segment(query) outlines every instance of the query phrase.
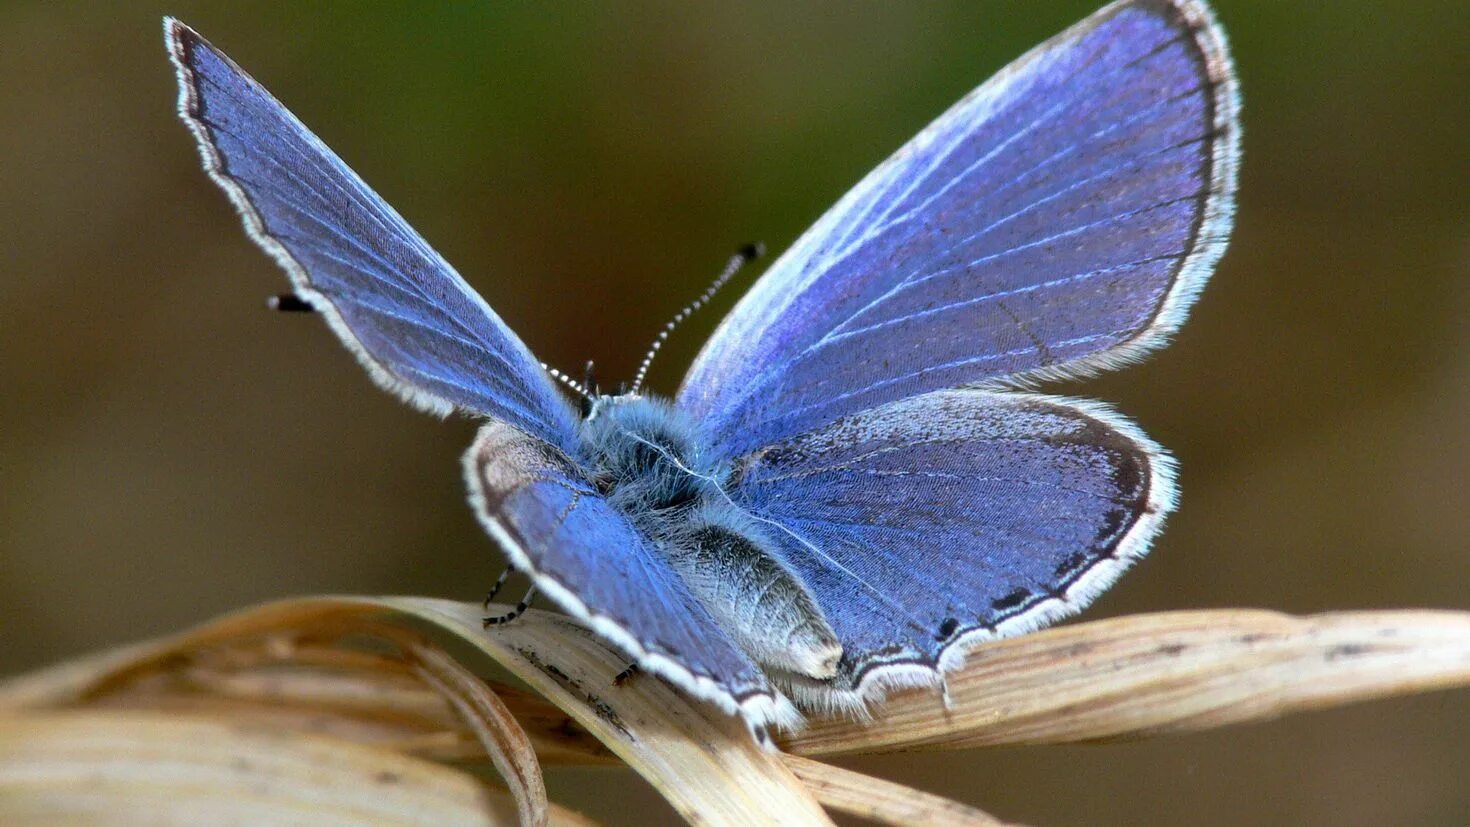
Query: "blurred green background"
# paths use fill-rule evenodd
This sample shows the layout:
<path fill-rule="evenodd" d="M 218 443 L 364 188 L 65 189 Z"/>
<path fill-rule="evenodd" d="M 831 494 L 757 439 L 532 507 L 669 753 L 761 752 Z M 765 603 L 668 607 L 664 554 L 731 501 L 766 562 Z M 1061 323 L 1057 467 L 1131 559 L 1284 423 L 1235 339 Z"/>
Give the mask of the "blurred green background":
<path fill-rule="evenodd" d="M 474 425 L 422 417 L 375 389 L 317 320 L 267 313 L 261 300 L 286 284 L 274 265 L 248 243 L 174 115 L 174 83 L 160 42 L 159 15 L 177 14 L 238 59 L 323 136 L 461 270 L 544 360 L 567 369 L 595 357 L 605 382 L 629 376 L 656 328 L 700 289 L 741 241 L 761 239 L 778 252 L 876 162 L 1006 61 L 1091 11 L 1094 3 L 762 4 L 250 4 L 183 1 L 104 4 L 8 4 L 0 8 L 0 208 L 0 670 L 5 673 L 178 627 L 265 598 L 313 592 L 415 593 L 475 600 L 499 569 L 499 558 L 465 506 L 457 461 Z M 1142 366 L 1065 389 L 1115 402 L 1181 459 L 1183 506 L 1151 556 L 1088 614 L 1250 605 L 1298 612 L 1379 607 L 1470 607 L 1470 78 L 1470 6 L 1462 0 L 1355 0 L 1328 4 L 1220 0 L 1245 92 L 1246 142 L 1238 224 L 1231 249 L 1176 344 Z M 854 765 L 1036 824 L 1461 824 L 1470 822 L 1470 692 L 1459 691 L 1297 717 L 1280 722 L 1131 745 L 991 751 L 853 760 Z M 553 772 L 552 797 L 610 820 L 642 824 L 673 817 L 634 777 L 615 771 Z M 666 392 L 741 286 L 673 338 L 652 378 Z"/>

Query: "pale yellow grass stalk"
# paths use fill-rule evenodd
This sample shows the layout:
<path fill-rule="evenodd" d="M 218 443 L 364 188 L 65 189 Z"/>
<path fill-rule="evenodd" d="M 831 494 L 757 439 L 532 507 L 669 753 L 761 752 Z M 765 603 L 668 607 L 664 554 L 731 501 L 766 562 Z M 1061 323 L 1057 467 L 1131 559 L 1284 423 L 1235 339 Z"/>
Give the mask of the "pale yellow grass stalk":
<path fill-rule="evenodd" d="M 1341 613 L 1298 618 L 1265 611 L 1229 610 L 1150 614 L 1071 625 L 980 646 L 948 680 L 949 706 L 931 689 L 898 694 L 876 709 L 873 721 L 819 720 L 781 740 L 782 753 L 760 749 L 738 721 L 648 675 L 615 687 L 625 660 L 572 618 L 534 610 L 515 623 L 483 631 L 480 606 L 423 598 L 315 597 L 264 604 L 177 635 L 112 650 L 0 682 L 0 822 L 151 823 L 245 822 L 499 824 L 591 824 L 599 813 L 575 814 L 548 802 L 540 770 L 543 764 L 625 764 L 644 777 L 687 819 L 704 825 L 829 824 L 828 809 L 888 824 L 991 825 L 1003 823 L 980 810 L 812 760 L 815 755 L 1133 738 L 1213 727 L 1378 697 L 1470 684 L 1470 613 L 1417 611 Z M 489 761 L 504 785 L 485 784 L 464 765 Z M 480 678 L 492 662 L 530 688 Z"/>

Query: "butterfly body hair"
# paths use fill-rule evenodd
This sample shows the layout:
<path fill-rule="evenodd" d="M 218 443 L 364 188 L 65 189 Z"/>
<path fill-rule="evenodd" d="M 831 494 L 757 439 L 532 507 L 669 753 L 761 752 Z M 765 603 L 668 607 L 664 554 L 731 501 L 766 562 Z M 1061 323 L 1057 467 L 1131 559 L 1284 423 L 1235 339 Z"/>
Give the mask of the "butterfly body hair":
<path fill-rule="evenodd" d="M 732 464 L 714 455 L 697 424 L 672 404 L 655 396 L 598 396 L 580 428 L 583 469 L 611 506 L 623 513 L 674 569 L 696 597 L 753 660 L 767 668 L 822 680 L 834 676 L 843 651 L 816 600 L 774 549 L 757 520 L 737 504 L 725 490 L 732 473 Z"/>
<path fill-rule="evenodd" d="M 615 508 L 630 517 L 639 528 L 652 535 L 700 502 L 718 498 L 721 482 L 729 472 L 712 458 L 695 423 L 669 403 L 656 397 L 603 395 L 593 399 L 587 416 L 582 420 L 579 430 L 582 463 L 590 480 Z"/>

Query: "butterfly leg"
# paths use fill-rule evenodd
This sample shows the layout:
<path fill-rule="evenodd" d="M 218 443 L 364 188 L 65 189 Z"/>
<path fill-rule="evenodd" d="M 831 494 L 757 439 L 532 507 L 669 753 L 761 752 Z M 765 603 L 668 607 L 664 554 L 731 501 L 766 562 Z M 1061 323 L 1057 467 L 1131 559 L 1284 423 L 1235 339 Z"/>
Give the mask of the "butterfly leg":
<path fill-rule="evenodd" d="M 512 611 L 498 616 L 482 618 L 482 623 L 485 628 L 495 625 L 500 625 L 515 620 L 528 609 L 534 597 L 536 590 L 534 584 L 528 591 L 525 596 Z"/>
<path fill-rule="evenodd" d="M 488 612 L 490 604 L 502 588 L 509 578 L 515 571 L 515 566 L 508 565 L 501 573 L 484 598 L 483 603 L 484 610 Z"/>
<path fill-rule="evenodd" d="M 640 668 L 635 661 L 613 678 L 613 684 L 621 688 L 641 672 Z"/>

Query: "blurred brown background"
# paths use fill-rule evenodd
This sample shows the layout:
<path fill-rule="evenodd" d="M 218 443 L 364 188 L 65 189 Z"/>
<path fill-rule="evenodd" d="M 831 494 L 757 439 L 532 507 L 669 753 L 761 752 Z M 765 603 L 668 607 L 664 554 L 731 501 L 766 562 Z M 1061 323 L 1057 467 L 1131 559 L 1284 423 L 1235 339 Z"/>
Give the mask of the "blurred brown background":
<path fill-rule="evenodd" d="M 1006 61 L 1092 10 L 1093 2 L 960 2 L 902 5 L 773 4 L 736 9 L 721 3 L 278 5 L 148 1 L 116 4 L 8 4 L 0 8 L 0 208 L 0 671 L 9 672 L 185 625 L 264 598 L 314 592 L 418 593 L 475 600 L 501 564 L 466 508 L 456 460 L 474 426 L 417 415 L 373 387 L 317 320 L 267 313 L 261 300 L 286 282 L 245 238 L 173 113 L 175 89 L 160 41 L 160 14 L 177 14 L 227 50 L 314 127 L 463 272 L 544 360 L 569 369 L 595 357 L 605 379 L 628 377 L 656 328 L 698 291 L 740 241 L 762 239 L 778 252 L 876 162 Z M 1257 606 L 1300 612 L 1369 607 L 1470 607 L 1470 99 L 1470 7 L 1462 0 L 1354 0 L 1328 4 L 1219 0 L 1245 89 L 1245 161 L 1234 245 L 1176 344 L 1144 365 L 1065 390 L 1113 401 L 1180 457 L 1184 503 L 1150 559 L 1101 600 L 1089 616 L 1190 607 Z M 975 752 L 860 760 L 853 764 L 1035 824 L 1464 824 L 1470 820 L 1470 692 L 1458 691 L 1135 745 Z M 635 778 L 615 771 L 552 773 L 553 798 L 630 824 L 672 817 Z M 667 392 L 739 287 L 673 339 L 652 379 Z"/>

